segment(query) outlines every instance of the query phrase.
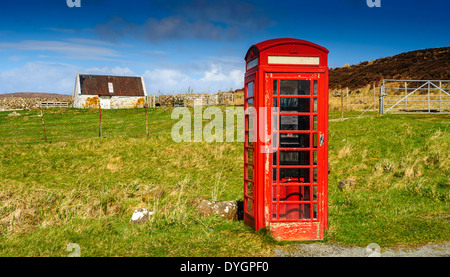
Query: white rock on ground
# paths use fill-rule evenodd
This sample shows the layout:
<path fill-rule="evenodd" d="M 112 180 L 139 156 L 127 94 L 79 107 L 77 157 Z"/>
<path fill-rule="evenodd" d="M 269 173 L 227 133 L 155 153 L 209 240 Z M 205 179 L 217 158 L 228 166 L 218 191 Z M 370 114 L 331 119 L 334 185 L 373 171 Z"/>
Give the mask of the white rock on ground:
<path fill-rule="evenodd" d="M 139 224 L 148 221 L 149 217 L 149 216 L 153 215 L 153 212 L 150 211 L 150 213 L 147 209 L 143 208 L 140 208 L 135 210 L 130 221 L 130 223 L 135 224 Z"/>

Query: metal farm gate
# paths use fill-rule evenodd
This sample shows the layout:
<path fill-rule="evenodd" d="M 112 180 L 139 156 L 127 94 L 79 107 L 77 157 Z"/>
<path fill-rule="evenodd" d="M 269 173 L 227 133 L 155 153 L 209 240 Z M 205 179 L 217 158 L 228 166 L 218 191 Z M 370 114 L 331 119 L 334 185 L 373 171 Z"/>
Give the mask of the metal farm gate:
<path fill-rule="evenodd" d="M 404 80 L 384 79 L 381 88 L 380 86 L 379 103 L 379 113 L 406 114 L 450 114 L 450 80 Z"/>

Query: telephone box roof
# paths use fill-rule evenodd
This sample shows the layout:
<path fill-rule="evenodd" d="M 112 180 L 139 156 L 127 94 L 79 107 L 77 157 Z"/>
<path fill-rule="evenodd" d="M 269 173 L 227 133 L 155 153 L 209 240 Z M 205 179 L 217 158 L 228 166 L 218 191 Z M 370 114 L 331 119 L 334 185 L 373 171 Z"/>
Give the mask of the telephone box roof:
<path fill-rule="evenodd" d="M 327 54 L 329 53 L 329 50 L 321 46 L 311 42 L 304 40 L 292 38 L 278 38 L 276 39 L 271 39 L 264 41 L 258 43 L 251 46 L 247 52 L 246 57 L 245 55 L 245 60 L 248 60 L 249 56 L 250 55 L 252 50 L 257 50 L 257 53 L 253 53 L 252 57 L 253 56 L 259 56 L 259 53 L 276 46 L 284 44 L 294 44 L 307 46 L 315 48 Z"/>

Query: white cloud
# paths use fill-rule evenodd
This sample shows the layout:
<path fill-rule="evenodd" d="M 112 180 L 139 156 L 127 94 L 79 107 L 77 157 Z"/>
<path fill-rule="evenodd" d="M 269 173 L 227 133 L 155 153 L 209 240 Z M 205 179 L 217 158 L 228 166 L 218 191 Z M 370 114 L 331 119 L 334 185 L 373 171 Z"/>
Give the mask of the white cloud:
<path fill-rule="evenodd" d="M 108 67 L 98 68 L 96 67 L 84 69 L 83 72 L 78 72 L 81 73 L 88 74 L 107 75 L 131 76 L 137 76 L 137 74 L 127 67 L 123 67 L 117 66 L 115 67 Z"/>
<path fill-rule="evenodd" d="M 250 3 L 248 1 L 236 0 L 205 1 L 203 0 L 188 0 L 186 1 L 179 1 L 175 4 L 154 5 L 156 9 L 160 8 L 165 9 L 159 13 L 169 15 L 164 17 L 150 17 L 143 23 L 141 19 L 137 20 L 129 18 L 126 19 L 119 16 L 114 16 L 108 21 L 95 26 L 94 31 L 101 37 L 108 40 L 116 42 L 123 38 L 132 37 L 149 41 L 153 43 L 157 42 L 187 39 L 218 41 L 237 41 L 238 39 L 246 37 L 247 34 L 254 34 L 274 25 L 274 23 L 268 16 L 263 6 Z"/>
<path fill-rule="evenodd" d="M 89 44 L 86 44 L 85 40 L 83 44 L 81 41 L 75 42 L 51 41 L 27 40 L 16 42 L 0 42 L 0 48 L 13 50 L 34 51 L 56 52 L 67 56 L 68 57 L 82 59 L 108 59 L 120 57 L 119 53 L 113 49 L 101 46 Z"/>
<path fill-rule="evenodd" d="M 26 56 L 20 55 L 15 55 L 8 57 L 8 60 L 14 62 L 22 60 L 26 58 Z"/>
<path fill-rule="evenodd" d="M 242 85 L 243 78 L 243 74 L 244 74 L 243 70 L 237 69 L 233 69 L 230 71 L 222 69 L 224 68 L 219 64 L 213 64 L 210 66 L 210 70 L 204 72 L 204 77 L 200 79 L 200 81 L 207 82 L 220 82 L 233 84 L 235 87 L 238 86 Z"/>
<path fill-rule="evenodd" d="M 195 80 L 183 73 L 178 70 L 170 69 L 154 69 L 154 70 L 146 70 L 143 76 L 145 81 L 147 90 L 152 94 L 156 94 L 159 90 L 161 93 L 182 92 L 187 91 L 188 87 L 192 85 Z"/>
<path fill-rule="evenodd" d="M 207 68 L 202 71 L 196 71 L 201 77 L 194 78 L 181 69 L 162 69 L 148 70 L 143 74 L 147 89 L 151 94 L 160 92 L 163 93 L 184 93 L 189 88 L 193 89 L 195 93 L 215 93 L 219 90 L 228 90 L 233 87 L 234 89 L 243 87 L 243 70 L 237 69 L 231 69 L 226 65 L 212 63 Z"/>
<path fill-rule="evenodd" d="M 121 38 L 131 35 L 137 38 L 145 39 L 151 42 L 158 42 L 167 40 L 186 39 L 195 39 L 221 41 L 223 40 L 236 39 L 239 35 L 239 30 L 234 26 L 225 26 L 212 21 L 202 20 L 192 20 L 181 15 L 177 16 L 169 16 L 161 19 L 152 17 L 148 18 L 144 24 L 138 24 L 134 22 L 125 21 L 123 18 L 115 17 L 106 23 L 97 25 L 94 29 L 101 38 L 116 42 Z"/>
<path fill-rule="evenodd" d="M 120 66 L 88 67 L 88 68 L 77 65 L 55 62 L 28 62 L 24 66 L 6 70 L 0 71 L 0 93 L 9 92 L 45 92 L 71 94 L 74 87 L 76 74 L 118 75 L 121 76 L 143 76 L 146 83 L 146 88 L 150 94 L 167 93 L 186 93 L 189 87 L 196 93 L 215 93 L 219 90 L 226 91 L 231 88 L 236 89 L 243 87 L 243 81 L 244 71 L 239 63 L 234 63 L 233 60 L 217 60 L 204 61 L 193 64 L 171 65 L 160 66 L 154 69 L 139 72 L 130 67 Z"/>
<path fill-rule="evenodd" d="M 71 94 L 74 87 L 76 75 L 77 73 L 113 75 L 118 75 L 137 76 L 132 70 L 127 67 L 122 67 L 118 66 L 114 67 L 92 68 L 83 69 L 82 67 L 68 64 L 59 63 L 28 62 L 23 67 L 0 71 L 0 93 L 9 92 L 47 92 L 54 93 Z"/>
<path fill-rule="evenodd" d="M 114 46 L 117 44 L 110 42 L 101 40 L 89 39 L 77 37 L 72 37 L 74 38 L 69 38 L 66 40 L 74 43 L 89 44 L 99 45 L 110 46 Z"/>
<path fill-rule="evenodd" d="M 8 70 L 0 71 L 0 92 L 41 92 L 64 93 L 68 94 L 72 91 L 75 80 L 74 72 L 76 72 L 78 68 L 75 66 L 60 64 L 38 63 L 32 63 L 30 62 L 25 64 L 22 68 L 15 68 Z"/>

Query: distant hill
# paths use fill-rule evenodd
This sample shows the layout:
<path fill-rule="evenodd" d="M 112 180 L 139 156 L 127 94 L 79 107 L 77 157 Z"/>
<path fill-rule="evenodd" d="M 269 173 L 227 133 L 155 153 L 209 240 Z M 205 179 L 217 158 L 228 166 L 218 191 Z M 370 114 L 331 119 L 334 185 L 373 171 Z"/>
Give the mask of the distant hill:
<path fill-rule="evenodd" d="M 12 97 L 31 98 L 51 98 L 68 99 L 72 98 L 72 95 L 62 94 L 51 93 L 31 92 L 18 92 L 16 93 L 12 93 L 0 94 L 0 98 Z"/>
<path fill-rule="evenodd" d="M 329 70 L 329 88 L 333 89 L 349 87 L 349 89 L 358 89 L 376 83 L 377 86 L 380 85 L 383 79 L 403 79 L 426 80 L 450 80 L 450 47 L 442 47 L 440 48 L 433 48 L 413 51 L 403 53 L 393 56 L 370 61 L 363 62 L 356 65 L 334 68 Z"/>

